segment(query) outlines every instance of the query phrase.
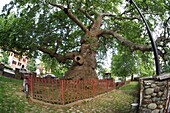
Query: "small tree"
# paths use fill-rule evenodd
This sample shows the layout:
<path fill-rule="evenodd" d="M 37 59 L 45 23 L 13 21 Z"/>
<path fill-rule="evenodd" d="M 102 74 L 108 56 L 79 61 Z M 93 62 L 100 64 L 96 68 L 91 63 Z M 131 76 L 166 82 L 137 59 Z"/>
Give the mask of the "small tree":
<path fill-rule="evenodd" d="M 150 53 L 144 52 L 146 53 L 137 52 L 137 50 L 134 54 L 134 52 L 130 52 L 130 51 L 123 47 L 121 50 L 123 49 L 125 51 L 119 51 L 118 49 L 117 53 L 113 54 L 112 58 L 111 69 L 112 74 L 114 74 L 116 76 L 126 78 L 124 77 L 131 76 L 131 79 L 133 79 L 133 75 L 136 74 L 140 75 L 141 76 L 149 76 L 153 75 L 153 69 L 154 71 L 153 66 L 154 68 L 152 61 L 152 55 Z"/>
<path fill-rule="evenodd" d="M 8 64 L 8 53 L 2 50 L 1 52 L 2 56 L 0 59 L 0 61 L 4 63 L 4 64 Z"/>
<path fill-rule="evenodd" d="M 67 70 L 67 66 L 59 64 L 58 61 L 53 58 L 49 57 L 49 55 L 42 55 L 41 60 L 41 62 L 44 67 L 47 73 L 49 71 L 53 74 L 58 77 L 63 77 L 64 74 Z"/>
<path fill-rule="evenodd" d="M 31 58 L 28 62 L 27 65 L 27 69 L 31 72 L 37 71 L 36 70 L 36 63 L 35 59 Z"/>

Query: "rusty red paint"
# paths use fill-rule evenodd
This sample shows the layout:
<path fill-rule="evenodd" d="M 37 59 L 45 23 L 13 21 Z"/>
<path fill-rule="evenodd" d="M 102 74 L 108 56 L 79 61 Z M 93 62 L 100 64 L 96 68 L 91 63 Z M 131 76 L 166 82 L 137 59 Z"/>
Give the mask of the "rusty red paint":
<path fill-rule="evenodd" d="M 79 100 L 92 97 L 112 90 L 125 84 L 123 83 L 125 82 L 118 83 L 116 87 L 116 83 L 112 80 L 57 80 L 53 79 L 37 78 L 39 77 L 34 78 L 31 76 L 29 80 L 30 87 L 29 91 L 30 91 L 29 95 L 35 99 L 37 99 L 43 101 L 52 103 L 65 105 L 65 104 L 73 102 Z"/>

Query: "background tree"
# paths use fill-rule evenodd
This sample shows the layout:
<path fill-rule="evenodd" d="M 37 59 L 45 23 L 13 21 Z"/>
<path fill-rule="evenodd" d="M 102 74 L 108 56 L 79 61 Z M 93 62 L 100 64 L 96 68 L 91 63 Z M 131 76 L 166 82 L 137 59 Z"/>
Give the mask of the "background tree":
<path fill-rule="evenodd" d="M 136 74 L 137 72 L 137 66 L 136 61 L 138 60 L 134 58 L 136 58 L 133 54 L 133 53 L 128 50 L 125 47 L 126 51 L 125 50 L 123 51 L 119 51 L 112 55 L 111 70 L 111 71 L 114 76 L 123 77 L 121 78 L 126 78 L 128 76 L 132 76 L 133 79 L 133 74 Z"/>
<path fill-rule="evenodd" d="M 30 58 L 27 64 L 27 67 L 26 68 L 31 72 L 37 71 L 36 70 L 36 63 L 35 59 L 31 58 L 31 60 Z"/>
<path fill-rule="evenodd" d="M 160 49 L 159 53 L 161 57 L 161 61 L 162 71 L 163 72 L 165 73 L 170 72 L 170 59 L 169 61 L 170 57 L 170 17 L 168 11 L 166 12 L 167 16 L 165 19 L 160 25 L 160 26 L 164 29 L 158 32 L 160 32 L 160 36 L 159 37 L 156 41 L 158 46 L 159 46 L 159 51 Z M 170 8 L 167 9 L 170 10 Z"/>
<path fill-rule="evenodd" d="M 96 72 L 96 55 L 103 55 L 107 49 L 116 48 L 119 43 L 124 46 L 133 52 L 134 51 L 139 50 L 143 52 L 152 50 L 149 39 L 146 32 L 145 27 L 141 19 L 133 6 L 127 4 L 122 0 L 71 0 L 67 1 L 63 0 L 46 0 L 45 2 L 40 0 L 27 0 L 21 1 L 15 0 L 4 7 L 4 12 L 1 17 L 0 21 L 2 26 L 0 29 L 0 46 L 4 49 L 20 54 L 25 53 L 31 53 L 31 55 L 38 55 L 39 51 L 43 52 L 44 54 L 48 54 L 51 58 L 55 58 L 59 63 L 65 63 L 67 62 L 70 66 L 64 77 L 66 79 L 97 79 Z M 166 1 L 162 2 L 158 0 L 151 1 L 145 0 L 146 1 L 136 0 L 137 4 L 148 21 L 149 25 L 151 26 L 151 30 L 163 21 L 169 16 L 169 11 L 170 2 Z M 11 12 L 13 8 L 15 8 L 15 12 Z M 162 42 L 162 40 L 157 42 L 158 44 Z"/>
<path fill-rule="evenodd" d="M 0 62 L 3 62 L 4 64 L 8 64 L 8 53 L 2 50 L 3 51 L 0 51 L 1 56 L 2 55 L 0 58 Z"/>
<path fill-rule="evenodd" d="M 46 71 L 46 72 L 50 72 L 56 76 L 57 77 L 61 77 L 59 78 L 63 77 L 64 73 L 65 71 L 66 73 L 67 67 L 68 69 L 67 65 L 63 65 L 59 64 L 57 60 L 53 58 L 49 57 L 49 55 L 46 55 L 46 54 L 42 56 L 40 60 L 41 60 L 42 64 L 44 67 Z"/>

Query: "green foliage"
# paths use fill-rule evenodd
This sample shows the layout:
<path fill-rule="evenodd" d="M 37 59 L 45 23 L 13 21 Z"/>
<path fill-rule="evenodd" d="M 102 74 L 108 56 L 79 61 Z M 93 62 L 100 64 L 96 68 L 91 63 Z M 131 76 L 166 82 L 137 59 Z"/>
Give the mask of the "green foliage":
<path fill-rule="evenodd" d="M 4 63 L 4 64 L 8 64 L 8 53 L 2 50 L 0 53 L 1 54 L 3 55 L 0 57 L 0 61 Z"/>
<path fill-rule="evenodd" d="M 139 87 L 140 89 L 139 82 L 130 82 L 130 83 L 123 86 L 119 88 L 119 89 L 123 91 L 127 94 L 131 95 L 135 97 L 139 97 L 139 89 L 140 91 Z"/>
<path fill-rule="evenodd" d="M 85 26 L 89 28 L 93 22 L 80 11 L 80 7 L 94 19 L 101 13 L 110 13 L 114 16 L 105 17 L 102 24 L 101 29 L 110 30 L 116 31 L 121 34 L 124 38 L 137 44 L 141 44 L 150 45 L 150 42 L 145 27 L 133 5 L 128 4 L 122 0 L 58 0 L 15 0 L 4 7 L 3 10 L 4 11 L 0 17 L 0 47 L 7 50 L 16 50 L 21 53 L 25 53 L 29 56 L 36 55 L 34 56 L 40 55 L 38 49 L 42 48 L 46 48 L 54 53 L 60 53 L 62 56 L 66 53 L 79 50 L 81 45 L 80 41 L 84 34 L 84 33 L 61 9 L 52 6 L 48 3 L 50 2 L 62 5 L 67 8 L 69 8 L 73 15 L 75 15 L 81 22 Z M 137 62 L 140 58 L 142 53 L 133 53 L 133 57 L 129 51 L 129 54 L 124 48 L 120 46 L 120 43 L 116 43 L 116 40 L 114 36 L 104 35 L 106 36 L 99 36 L 99 47 L 97 51 L 96 48 L 90 48 L 97 52 L 101 59 L 108 49 L 112 48 L 114 52 L 118 51 L 118 54 L 113 56 L 114 61 L 113 62 L 114 71 L 112 71 L 115 75 L 122 76 L 126 76 L 133 73 L 136 73 L 138 67 L 134 67 L 141 65 L 142 75 L 150 75 L 152 68 L 147 71 L 148 67 L 151 67 L 153 63 L 152 62 L 149 66 L 144 60 L 145 64 L 141 59 L 138 64 L 132 62 Z M 164 1 L 156 0 L 137 0 L 135 1 L 144 15 L 152 31 L 154 31 L 154 28 L 165 28 L 164 24 L 169 16 L 170 12 L 170 2 L 165 0 Z M 48 66 L 52 69 L 54 73 L 62 74 L 64 72 L 57 72 L 58 68 L 54 66 Z M 161 30 L 158 35 L 161 37 L 165 30 Z M 90 44 L 97 40 L 89 40 Z M 168 41 L 162 46 L 167 46 Z M 55 61 L 51 61 L 51 64 L 54 64 Z M 12 8 L 15 8 L 15 11 L 12 11 Z M 166 52 L 169 51 L 169 46 Z M 166 58 L 169 58 L 169 53 Z M 160 51 L 164 51 L 161 48 Z M 150 55 L 148 58 L 152 58 Z"/>
<path fill-rule="evenodd" d="M 134 52 L 129 51 L 127 48 L 123 47 L 119 49 L 118 49 L 117 53 L 112 55 L 111 71 L 114 76 L 123 77 L 132 76 L 134 74 L 138 74 L 140 76 L 150 76 L 154 75 L 154 71 L 153 67 L 154 67 L 153 61 L 154 62 L 152 58 L 152 54 L 148 52 L 142 53 L 138 51 Z M 121 47 L 120 45 L 119 47 Z"/>
<path fill-rule="evenodd" d="M 36 70 L 36 63 L 35 58 L 34 60 L 33 58 L 29 60 L 27 64 L 27 69 L 31 72 L 37 71 Z"/>
<path fill-rule="evenodd" d="M 144 53 L 139 54 L 138 67 L 138 72 L 141 77 L 144 76 L 154 76 L 156 74 L 154 68 L 154 61 L 152 57 L 154 56 L 150 53 L 146 52 Z"/>
<path fill-rule="evenodd" d="M 111 71 L 114 76 L 122 77 L 126 77 L 131 75 L 137 72 L 136 65 L 135 63 L 137 59 L 136 58 L 134 55 L 134 54 L 127 50 L 123 51 L 121 51 L 116 54 L 112 56 Z"/>
<path fill-rule="evenodd" d="M 67 69 L 67 66 L 59 64 L 57 60 L 53 58 L 51 58 L 47 55 L 43 55 L 41 59 L 42 63 L 42 64 L 48 73 L 48 71 L 51 71 L 51 73 L 58 77 L 62 77 Z"/>
<path fill-rule="evenodd" d="M 162 68 L 162 72 L 165 73 L 169 73 L 170 71 L 170 65 L 166 64 L 164 64 Z"/>
<path fill-rule="evenodd" d="M 8 15 L 2 16 L 1 21 L 1 25 L 3 26 L 1 30 L 1 37 L 5 38 L 1 41 L 6 43 L 2 44 L 4 48 L 9 49 L 15 48 L 17 50 L 29 53 L 33 53 L 37 56 L 37 48 L 41 46 L 49 48 L 54 51 L 56 44 L 58 44 L 58 52 L 64 53 L 72 50 L 76 50 L 80 44 L 80 39 L 83 35 L 83 33 L 80 28 L 79 28 L 71 21 L 68 18 L 64 13 L 64 12 L 56 8 L 51 8 L 48 2 L 44 2 L 39 0 L 27 0 L 23 1 L 16 1 L 8 6 L 16 5 L 17 11 L 19 12 L 13 12 Z M 70 1 L 65 1 L 61 0 L 55 1 L 50 1 L 51 2 L 62 4 L 64 6 L 72 7 L 71 9 L 73 13 L 80 19 L 85 26 L 89 26 L 91 23 L 88 18 L 85 17 L 79 10 L 80 6 L 95 18 L 98 13 L 105 13 L 110 12 L 114 14 L 119 18 L 121 18 L 119 6 L 124 5 L 122 0 L 114 0 L 114 2 L 110 0 L 104 1 L 92 0 L 90 3 L 85 0 L 81 1 L 74 0 Z M 131 34 L 131 33 L 136 34 L 137 29 L 142 26 L 137 25 L 138 22 L 133 21 L 129 20 L 127 21 L 123 19 L 105 19 L 103 23 L 104 23 L 102 27 L 106 29 L 110 29 L 117 30 Z M 107 45 L 107 47 L 113 46 L 113 37 L 109 37 L 104 45 Z M 4 11 L 8 11 L 8 7 L 4 7 Z M 131 27 L 129 30 L 127 26 Z M 101 52 L 102 50 L 105 48 L 101 48 Z M 138 26 L 136 29 L 135 25 Z M 18 4 L 13 4 L 16 2 Z M 6 39 L 5 37 L 10 37 Z M 102 5 L 100 4 L 102 1 Z"/>
<path fill-rule="evenodd" d="M 139 89 L 139 83 L 137 82 L 130 82 L 130 83 L 119 88 L 121 90 L 134 90 L 132 91 L 137 90 Z"/>
<path fill-rule="evenodd" d="M 102 65 L 98 65 L 97 69 L 98 71 L 98 73 L 97 74 L 99 78 L 103 78 L 104 77 L 106 72 L 108 73 L 112 72 L 110 70 L 110 68 L 103 68 Z"/>

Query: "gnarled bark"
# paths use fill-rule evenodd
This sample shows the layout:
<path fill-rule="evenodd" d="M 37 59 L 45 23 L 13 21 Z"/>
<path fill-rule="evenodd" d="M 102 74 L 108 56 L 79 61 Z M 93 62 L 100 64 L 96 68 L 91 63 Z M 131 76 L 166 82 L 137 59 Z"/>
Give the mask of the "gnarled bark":
<path fill-rule="evenodd" d="M 77 56 L 75 56 L 73 63 L 71 67 L 65 74 L 64 79 L 76 79 L 80 80 L 89 79 L 98 79 L 96 73 L 95 68 L 96 70 L 96 65 L 95 52 L 86 50 L 86 52 L 84 55 L 81 51 L 80 54 Z"/>

